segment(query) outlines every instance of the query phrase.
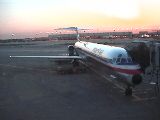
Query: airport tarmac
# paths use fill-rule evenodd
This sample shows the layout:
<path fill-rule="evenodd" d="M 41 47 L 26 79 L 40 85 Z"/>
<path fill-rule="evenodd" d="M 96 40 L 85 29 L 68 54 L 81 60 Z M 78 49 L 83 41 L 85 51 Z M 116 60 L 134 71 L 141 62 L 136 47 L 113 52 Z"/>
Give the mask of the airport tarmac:
<path fill-rule="evenodd" d="M 72 66 L 70 62 L 62 63 L 57 63 L 51 59 L 29 58 L 11 58 L 8 56 L 17 55 L 67 55 L 67 44 L 54 44 L 54 40 L 49 42 L 34 42 L 34 44 L 23 43 L 19 43 L 10 45 L 0 45 L 0 119 L 3 120 L 107 120 L 160 120 L 160 93 L 156 95 L 154 90 L 154 86 L 150 85 L 145 82 L 138 86 L 134 89 L 132 97 L 125 97 L 123 89 L 118 83 L 113 84 L 108 81 L 104 74 L 99 73 L 94 70 L 87 69 L 83 71 L 84 67 L 78 72 L 71 71 Z"/>

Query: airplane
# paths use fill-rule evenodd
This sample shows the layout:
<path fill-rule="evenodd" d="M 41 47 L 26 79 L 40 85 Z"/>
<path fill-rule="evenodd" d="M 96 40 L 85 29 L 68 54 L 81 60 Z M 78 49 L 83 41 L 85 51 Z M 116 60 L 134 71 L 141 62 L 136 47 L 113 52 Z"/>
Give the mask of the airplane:
<path fill-rule="evenodd" d="M 82 61 L 82 62 L 87 64 L 91 62 L 96 66 L 96 65 L 100 65 L 100 67 L 103 67 L 106 72 L 105 74 L 107 74 L 115 78 L 116 78 L 116 80 L 120 82 L 126 86 L 125 91 L 125 95 L 128 96 L 132 96 L 132 88 L 134 88 L 134 87 L 142 82 L 142 73 L 140 65 L 132 60 L 131 56 L 129 54 L 124 48 L 120 47 L 113 46 L 101 44 L 93 43 L 91 42 L 81 41 L 79 35 L 79 30 L 83 30 L 85 29 L 80 29 L 76 27 L 70 27 L 66 28 L 60 28 L 55 30 L 71 30 L 76 31 L 77 35 L 77 42 L 73 45 L 69 45 L 68 48 L 69 55 L 67 56 L 9 56 L 12 57 L 17 57 L 40 58 L 62 59 L 71 59 L 73 60 L 73 64 L 78 65 L 77 62 Z"/>

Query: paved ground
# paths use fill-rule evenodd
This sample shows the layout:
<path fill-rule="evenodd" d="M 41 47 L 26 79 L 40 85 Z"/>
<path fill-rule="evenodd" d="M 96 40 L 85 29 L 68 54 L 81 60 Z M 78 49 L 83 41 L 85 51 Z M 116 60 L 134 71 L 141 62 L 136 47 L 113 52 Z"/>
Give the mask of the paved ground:
<path fill-rule="evenodd" d="M 68 53 L 66 52 L 67 46 L 65 45 L 55 45 L 48 43 L 48 45 L 41 42 L 40 44 L 28 45 L 22 45 L 0 46 L 0 120 L 107 120 L 160 120 L 160 99 L 159 95 L 155 97 L 154 91 L 154 87 L 144 83 L 139 86 L 135 88 L 133 97 L 126 97 L 121 89 L 118 88 L 114 85 L 106 81 L 105 76 L 100 76 L 89 70 L 85 72 L 74 73 L 66 71 L 65 68 L 70 69 L 70 63 L 68 66 L 66 62 L 66 64 L 60 65 L 49 59 L 27 58 L 9 58 L 10 55 L 64 55 Z M 65 69 L 64 72 L 57 72 L 62 69 Z"/>

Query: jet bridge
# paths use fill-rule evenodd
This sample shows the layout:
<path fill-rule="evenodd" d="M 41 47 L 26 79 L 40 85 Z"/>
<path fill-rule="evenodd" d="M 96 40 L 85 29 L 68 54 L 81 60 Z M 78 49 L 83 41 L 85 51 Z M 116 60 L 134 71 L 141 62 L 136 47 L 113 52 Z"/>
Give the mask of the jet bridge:
<path fill-rule="evenodd" d="M 151 42 L 150 45 L 150 64 L 149 68 L 151 72 L 151 77 L 150 84 L 156 85 L 155 86 L 156 95 L 159 91 L 160 93 L 160 83 L 159 85 L 160 79 L 160 43 L 158 42 Z"/>
<path fill-rule="evenodd" d="M 129 52 L 133 59 L 134 60 L 140 64 L 144 73 L 144 77 L 147 78 L 149 78 L 148 83 L 154 85 L 156 95 L 159 91 L 160 93 L 160 41 L 152 40 L 154 41 L 140 40 L 135 40 L 130 44 L 125 46 L 125 49 Z"/>

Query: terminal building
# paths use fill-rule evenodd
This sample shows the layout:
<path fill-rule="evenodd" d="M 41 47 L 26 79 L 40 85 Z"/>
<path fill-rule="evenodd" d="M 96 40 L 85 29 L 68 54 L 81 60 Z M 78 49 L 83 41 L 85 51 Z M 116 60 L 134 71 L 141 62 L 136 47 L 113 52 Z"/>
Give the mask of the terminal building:
<path fill-rule="evenodd" d="M 80 37 L 82 38 L 89 39 L 107 39 L 122 38 L 132 38 L 133 35 L 132 32 L 105 32 L 101 33 L 80 33 Z M 50 39 L 57 40 L 75 40 L 77 36 L 76 34 L 52 34 L 48 35 L 49 40 Z"/>
<path fill-rule="evenodd" d="M 160 30 L 158 30 L 151 32 L 145 31 L 141 31 L 137 34 L 134 34 L 133 37 L 142 38 L 151 38 L 160 39 Z"/>

